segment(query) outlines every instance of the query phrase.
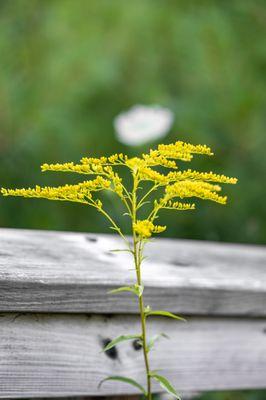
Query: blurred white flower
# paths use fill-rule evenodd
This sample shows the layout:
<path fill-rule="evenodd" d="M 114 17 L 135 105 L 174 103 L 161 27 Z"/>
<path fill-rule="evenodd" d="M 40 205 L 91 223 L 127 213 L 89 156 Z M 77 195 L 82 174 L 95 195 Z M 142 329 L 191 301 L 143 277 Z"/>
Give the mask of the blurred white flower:
<path fill-rule="evenodd" d="M 119 141 L 127 145 L 131 145 L 135 146 L 164 137 L 169 132 L 174 120 L 174 114 L 169 109 L 158 106 L 152 106 L 136 105 L 126 112 L 119 114 L 114 120 L 114 125 L 117 137 Z"/>

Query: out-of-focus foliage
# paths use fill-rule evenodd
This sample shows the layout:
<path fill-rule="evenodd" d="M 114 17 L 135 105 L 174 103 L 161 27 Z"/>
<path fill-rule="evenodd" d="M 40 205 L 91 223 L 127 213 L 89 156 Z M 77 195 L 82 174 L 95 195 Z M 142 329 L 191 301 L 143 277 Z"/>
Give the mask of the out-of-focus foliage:
<path fill-rule="evenodd" d="M 227 188 L 230 200 L 228 207 L 205 204 L 195 212 L 180 214 L 173 223 L 170 216 L 165 215 L 165 222 L 169 227 L 167 234 L 177 237 L 238 242 L 263 243 L 266 237 L 266 187 L 265 182 L 266 160 L 265 154 L 266 144 L 265 118 L 266 96 L 266 0 L 137 0 L 133 2 L 122 0 L 1 0 L 0 8 L 0 186 L 14 187 L 63 183 L 69 180 L 69 176 L 37 173 L 39 164 L 46 162 L 78 160 L 82 157 L 124 151 L 132 155 L 147 150 L 148 146 L 129 150 L 115 140 L 112 123 L 117 114 L 137 103 L 150 104 L 156 103 L 170 108 L 176 115 L 175 125 L 165 143 L 178 139 L 196 143 L 205 143 L 214 148 L 217 157 L 196 162 L 195 169 L 219 171 L 240 178 L 237 187 Z M 5 199 L 0 198 L 0 225 L 4 227 L 79 230 L 103 232 L 108 229 L 101 216 L 78 205 L 35 200 Z M 208 395 L 203 399 L 258 400 L 266 396 L 235 394 Z M 109 197 L 105 201 L 115 208 L 117 217 L 121 218 L 121 210 Z"/>
<path fill-rule="evenodd" d="M 228 188 L 231 203 L 225 208 L 206 205 L 189 214 L 180 215 L 174 224 L 166 213 L 166 222 L 170 227 L 168 235 L 190 238 L 259 243 L 265 241 L 266 233 L 265 179 L 266 163 L 265 151 L 266 145 L 265 119 L 266 93 L 265 81 L 266 9 L 265 2 L 260 0 L 198 1 L 137 0 L 133 2 L 118 0 L 76 1 L 6 0 L 0 2 L 0 52 L 1 56 L 0 81 L 0 186 L 29 186 L 36 182 L 43 184 L 65 183 L 67 177 L 38 174 L 38 165 L 43 162 L 77 160 L 84 155 L 98 155 L 120 151 L 125 151 L 134 154 L 146 150 L 148 146 L 129 150 L 115 140 L 112 123 L 118 113 L 137 103 L 157 103 L 170 108 L 176 115 L 175 125 L 165 143 L 177 139 L 208 144 L 215 149 L 216 158 L 199 161 L 194 168 L 211 169 L 239 177 L 238 187 Z M 74 205 L 44 202 L 0 199 L 0 226 L 75 230 L 106 231 L 107 227 L 101 216 Z M 117 208 L 117 217 L 121 216 L 121 209 Z"/>

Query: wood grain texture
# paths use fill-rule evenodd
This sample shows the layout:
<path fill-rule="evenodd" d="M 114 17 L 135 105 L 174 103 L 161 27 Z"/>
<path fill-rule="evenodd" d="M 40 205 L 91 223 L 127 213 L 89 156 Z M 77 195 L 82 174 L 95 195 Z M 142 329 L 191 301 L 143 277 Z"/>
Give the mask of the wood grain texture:
<path fill-rule="evenodd" d="M 141 351 L 136 351 L 130 341 L 117 346 L 117 357 L 111 358 L 101 351 L 104 340 L 113 338 L 122 333 L 136 333 L 140 329 L 136 316 L 113 316 L 105 317 L 84 315 L 40 314 L 3 314 L 0 320 L 0 398 L 7 398 L 73 396 L 135 394 L 137 389 L 122 383 L 105 383 L 100 389 L 96 388 L 100 380 L 111 374 L 131 376 L 143 384 L 145 383 Z M 151 351 L 151 364 L 153 369 L 160 369 L 160 373 L 168 377 L 180 392 L 187 391 L 256 388 L 266 387 L 265 373 L 266 369 L 266 321 L 258 319 L 251 320 L 214 318 L 203 318 L 193 318 L 186 323 L 160 318 L 149 320 L 149 335 L 163 331 L 168 334 L 171 340 L 163 339 L 156 344 L 156 351 Z M 153 390 L 160 391 L 159 387 L 155 385 Z"/>
<path fill-rule="evenodd" d="M 0 311 L 10 311 L 102 313 L 136 313 L 137 305 L 133 302 L 130 294 L 108 295 L 107 291 L 122 285 L 133 283 L 135 279 L 132 262 L 127 253 L 111 253 L 111 249 L 121 248 L 122 244 L 117 237 L 110 235 L 97 235 L 78 233 L 0 229 Z M 156 308 L 166 308 L 170 311 L 187 314 L 210 315 L 266 316 L 266 248 L 261 246 L 252 246 L 165 239 L 159 239 L 147 247 L 148 259 L 143 268 L 146 302 Z"/>

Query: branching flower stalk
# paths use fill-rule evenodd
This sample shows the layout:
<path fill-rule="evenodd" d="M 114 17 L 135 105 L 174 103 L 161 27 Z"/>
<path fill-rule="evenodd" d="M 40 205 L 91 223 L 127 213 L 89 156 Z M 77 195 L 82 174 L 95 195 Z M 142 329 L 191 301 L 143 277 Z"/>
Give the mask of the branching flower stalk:
<path fill-rule="evenodd" d="M 200 172 L 189 169 L 179 170 L 177 164 L 177 160 L 188 162 L 192 160 L 194 154 L 213 155 L 210 148 L 204 145 L 193 145 L 178 141 L 172 144 L 161 145 L 140 157 L 129 158 L 123 154 L 115 154 L 108 157 L 93 158 L 83 157 L 77 165 L 72 162 L 61 164 L 45 164 L 41 166 L 42 171 L 61 171 L 89 175 L 94 178 L 77 184 L 54 187 L 39 187 L 24 189 L 1 189 L 2 196 L 20 196 L 81 203 L 93 207 L 105 217 L 111 225 L 111 229 L 115 230 L 121 237 L 127 248 L 118 251 L 127 251 L 132 255 L 136 274 L 136 282 L 129 286 L 117 288 L 109 293 L 131 292 L 136 296 L 139 304 L 140 326 L 140 333 L 119 336 L 110 342 L 103 350 L 107 351 L 118 344 L 127 340 L 137 340 L 141 345 L 143 352 L 146 375 L 146 388 L 133 379 L 123 376 L 111 376 L 104 379 L 100 384 L 108 380 L 125 382 L 138 388 L 148 400 L 152 400 L 152 381 L 157 381 L 163 389 L 178 399 L 179 396 L 169 380 L 151 369 L 149 359 L 149 352 L 162 334 L 158 334 L 150 338 L 147 337 L 146 323 L 149 316 L 163 316 L 182 321 L 183 318 L 164 310 L 154 310 L 144 302 L 144 288 L 142 280 L 142 266 L 144 258 L 144 249 L 146 244 L 152 236 L 164 232 L 167 227 L 155 224 L 161 210 L 186 211 L 195 209 L 195 204 L 180 201 L 187 198 L 197 198 L 213 201 L 225 205 L 228 197 L 219 195 L 221 188 L 219 183 L 235 184 L 237 179 L 209 172 Z M 98 195 L 101 191 L 110 191 L 120 198 L 125 208 L 126 215 L 130 217 L 133 242 L 132 245 L 119 225 L 106 210 Z M 126 167 L 131 173 L 132 181 L 129 188 L 116 170 L 121 167 Z M 139 220 L 139 211 L 145 206 L 147 207 L 146 218 Z M 156 200 L 152 199 L 156 193 Z"/>

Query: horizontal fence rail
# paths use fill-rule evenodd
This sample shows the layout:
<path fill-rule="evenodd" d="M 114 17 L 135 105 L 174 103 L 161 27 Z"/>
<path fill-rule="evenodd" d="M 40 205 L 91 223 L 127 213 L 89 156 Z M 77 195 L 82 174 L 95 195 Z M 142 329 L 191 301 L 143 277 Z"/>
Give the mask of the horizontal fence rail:
<path fill-rule="evenodd" d="M 104 395 L 133 394 L 138 391 L 131 386 L 120 383 L 106 383 L 98 390 L 99 381 L 109 375 L 121 375 L 133 377 L 145 386 L 145 374 L 143 373 L 142 352 L 135 349 L 132 341 L 117 346 L 116 351 L 109 354 L 101 353 L 105 340 L 114 338 L 122 333 L 138 332 L 139 324 L 136 316 L 114 316 L 110 318 L 97 316 L 77 315 L 23 315 L 15 320 L 13 315 L 9 314 L 0 319 L 0 350 L 1 354 L 0 369 L 0 392 L 2 397 L 43 396 Z M 243 388 L 265 388 L 266 354 L 266 322 L 259 320 L 251 321 L 240 319 L 223 319 L 193 318 L 187 323 L 181 323 L 164 319 L 150 320 L 149 334 L 164 332 L 170 337 L 157 343 L 156 350 L 151 352 L 151 363 L 154 370 L 159 369 L 170 379 L 179 391 L 200 390 L 215 390 Z M 159 387 L 155 385 L 156 389 L 160 391 Z"/>
<path fill-rule="evenodd" d="M 132 261 L 127 253 L 113 253 L 111 249 L 120 249 L 123 244 L 119 239 L 111 235 L 97 235 L 77 233 L 24 230 L 0 229 L 0 311 L 45 312 L 136 313 L 137 307 L 128 294 L 108 295 L 109 290 L 135 281 Z M 188 314 L 207 315 L 266 316 L 266 247 L 212 243 L 182 240 L 158 239 L 147 250 L 147 260 L 143 268 L 143 277 L 146 301 L 156 308 L 168 307 L 169 311 Z"/>
<path fill-rule="evenodd" d="M 108 290 L 134 282 L 133 266 L 129 257 L 124 253 L 115 253 L 110 250 L 122 248 L 121 241 L 112 235 L 100 235 L 77 233 L 0 229 L 0 398 L 51 398 L 63 396 L 99 396 L 132 395 L 138 393 L 133 387 L 120 383 L 107 382 L 98 390 L 98 382 L 108 375 L 129 375 L 144 384 L 142 353 L 132 341 L 117 346 L 112 353 L 102 353 L 105 342 L 123 333 L 138 333 L 139 323 L 136 315 L 137 307 L 131 294 L 109 295 Z M 155 309 L 159 308 L 189 316 L 186 323 L 158 317 L 149 318 L 149 335 L 165 332 L 171 340 L 163 338 L 156 344 L 157 348 L 151 355 L 152 367 L 168 377 L 181 393 L 193 391 L 262 388 L 266 387 L 266 249 L 262 246 L 252 246 L 165 239 L 158 239 L 147 251 L 148 258 L 143 268 L 146 302 Z"/>

